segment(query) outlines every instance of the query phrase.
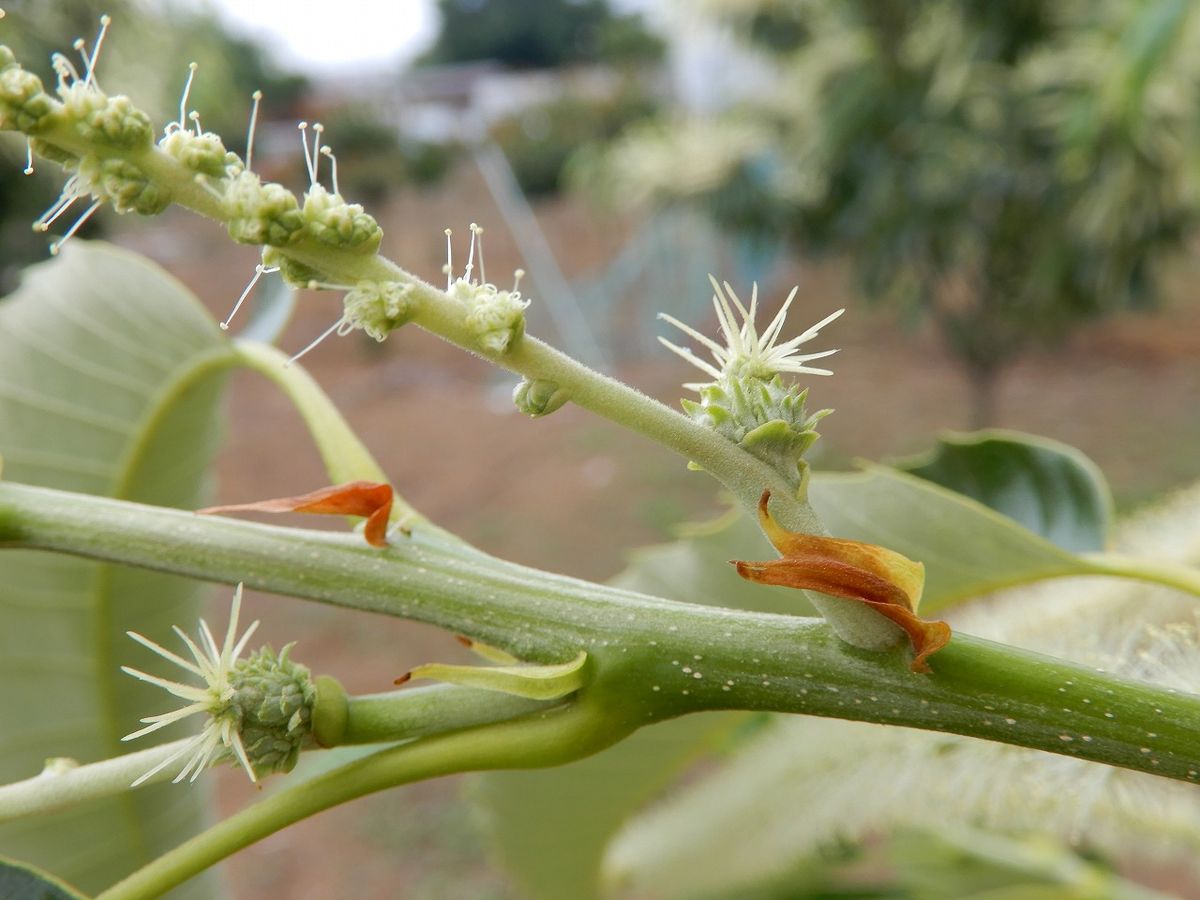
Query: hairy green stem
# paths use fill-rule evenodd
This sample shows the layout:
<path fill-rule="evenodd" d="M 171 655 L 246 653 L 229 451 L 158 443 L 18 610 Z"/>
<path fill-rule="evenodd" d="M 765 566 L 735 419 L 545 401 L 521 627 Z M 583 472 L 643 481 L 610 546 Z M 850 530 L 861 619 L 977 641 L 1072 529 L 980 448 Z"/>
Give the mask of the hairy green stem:
<path fill-rule="evenodd" d="M 346 727 L 338 743 L 342 745 L 364 744 L 417 738 L 510 719 L 556 707 L 561 701 L 540 701 L 478 688 L 447 684 L 440 684 L 370 695 L 349 697 Z"/>
<path fill-rule="evenodd" d="M 135 780 L 192 740 L 187 738 L 90 764 L 61 766 L 51 765 L 34 777 L 0 786 L 0 822 L 33 815 L 49 814 L 92 799 L 126 793 Z M 174 777 L 176 771 L 166 767 L 143 784 L 157 783 Z"/>
<path fill-rule="evenodd" d="M 960 634 L 933 658 L 934 675 L 915 675 L 907 669 L 908 648 L 872 653 L 847 646 L 819 621 L 679 603 L 547 573 L 492 558 L 421 529 L 382 552 L 351 536 L 202 517 L 183 512 L 0 482 L 0 547 L 40 548 L 235 583 L 323 602 L 426 621 L 537 662 L 564 662 L 586 649 L 593 665 L 592 684 L 621 695 L 623 715 L 643 724 L 706 708 L 796 712 L 947 731 L 1075 756 L 1190 781 L 1200 772 L 1200 697 L 1165 690 Z"/>
<path fill-rule="evenodd" d="M 554 708 L 562 702 L 535 701 L 492 691 L 455 685 L 433 685 L 378 694 L 346 697 L 344 701 L 346 707 L 339 733 L 321 735 L 324 746 L 342 746 L 358 744 L 380 744 L 425 737 L 503 721 Z M 187 738 L 94 763 L 54 765 L 34 777 L 0 786 L 0 822 L 33 815 L 49 814 L 95 798 L 124 794 L 135 780 L 193 739 Z M 143 783 L 147 785 L 173 779 L 178 768 L 166 767 Z"/>

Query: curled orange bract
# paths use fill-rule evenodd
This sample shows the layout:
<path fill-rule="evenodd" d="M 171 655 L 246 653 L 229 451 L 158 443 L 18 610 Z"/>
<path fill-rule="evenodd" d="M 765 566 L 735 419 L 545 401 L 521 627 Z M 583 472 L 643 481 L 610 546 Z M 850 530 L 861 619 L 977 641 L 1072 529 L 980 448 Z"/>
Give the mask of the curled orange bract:
<path fill-rule="evenodd" d="M 387 547 L 387 527 L 393 504 L 393 489 L 389 484 L 364 481 L 355 481 L 322 489 L 298 496 L 271 499 L 243 504 L 217 506 L 198 510 L 199 514 L 216 514 L 232 512 L 267 512 L 271 513 L 294 512 L 366 517 L 363 535 L 368 543 L 377 547 Z"/>
<path fill-rule="evenodd" d="M 788 531 L 772 518 L 768 508 L 770 491 L 764 491 L 759 502 L 758 512 L 761 528 L 781 555 L 780 559 L 762 562 L 733 561 L 740 576 L 755 582 L 818 591 L 832 596 L 864 603 L 902 628 L 909 638 L 916 653 L 910 667 L 914 672 L 929 673 L 928 657 L 946 645 L 952 635 L 947 622 L 922 620 L 916 613 L 924 583 L 924 565 L 883 547 L 860 542 Z"/>

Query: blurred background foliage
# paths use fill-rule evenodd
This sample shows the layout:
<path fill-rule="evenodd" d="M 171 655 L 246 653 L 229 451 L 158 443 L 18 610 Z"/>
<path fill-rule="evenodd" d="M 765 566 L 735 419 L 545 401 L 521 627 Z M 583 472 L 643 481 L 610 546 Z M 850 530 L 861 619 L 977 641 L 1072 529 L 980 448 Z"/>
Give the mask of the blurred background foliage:
<path fill-rule="evenodd" d="M 617 14 L 605 0 L 437 0 L 441 24 L 435 44 L 419 61 L 425 64 L 445 64 L 490 60 L 516 68 L 550 68 L 589 63 L 599 63 L 622 66 L 658 62 L 666 49 L 663 40 L 645 28 L 639 16 Z"/>
<path fill-rule="evenodd" d="M 1179 250 L 1196 226 L 1200 89 L 1200 7 L 1186 0 L 1151 3 L 940 0 L 806 0 L 800 2 L 705 0 L 702 8 L 769 66 L 771 87 L 699 120 L 673 111 L 656 125 L 637 127 L 584 169 L 581 179 L 609 199 L 696 203 L 726 229 L 784 234 L 803 252 L 845 255 L 865 296 L 931 320 L 972 385 L 975 425 L 994 420 L 996 379 L 1031 345 L 1059 343 L 1079 323 L 1119 310 L 1155 304 L 1163 258 Z"/>
<path fill-rule="evenodd" d="M 633 123 L 647 118 L 658 111 L 660 104 L 634 81 L 629 81 L 609 97 L 563 96 L 551 102 L 529 108 L 495 123 L 489 132 L 507 157 L 520 186 L 528 196 L 555 195 L 566 186 L 564 176 L 573 157 L 584 147 L 601 148 Z"/>

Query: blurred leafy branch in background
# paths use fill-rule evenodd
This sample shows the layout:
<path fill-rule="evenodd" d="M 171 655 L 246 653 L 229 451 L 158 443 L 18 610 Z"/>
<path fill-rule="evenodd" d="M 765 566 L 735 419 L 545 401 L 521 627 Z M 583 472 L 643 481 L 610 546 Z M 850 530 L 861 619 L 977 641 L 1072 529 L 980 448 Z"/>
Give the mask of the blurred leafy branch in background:
<path fill-rule="evenodd" d="M 1200 200 L 1200 9 L 1185 0 L 1158 3 L 922 0 L 812 0 L 802 3 L 705 0 L 704 13 L 739 34 L 747 51 L 770 66 L 772 87 L 713 117 L 664 116 L 658 123 L 636 126 L 583 170 L 582 180 L 608 199 L 696 203 L 728 230 L 787 235 L 804 250 L 846 255 L 865 296 L 932 323 L 970 381 L 976 426 L 995 418 L 997 378 L 1032 345 L 1062 342 L 1079 323 L 1122 309 L 1148 307 L 1158 299 L 1162 262 L 1194 232 Z"/>
<path fill-rule="evenodd" d="M 566 65 L 599 62 L 622 65 L 658 61 L 665 51 L 663 40 L 645 28 L 639 15 L 617 15 L 606 0 L 438 0 L 441 28 L 435 44 L 422 58 L 422 63 L 443 64 L 488 60 L 519 68 L 551 68 Z"/>

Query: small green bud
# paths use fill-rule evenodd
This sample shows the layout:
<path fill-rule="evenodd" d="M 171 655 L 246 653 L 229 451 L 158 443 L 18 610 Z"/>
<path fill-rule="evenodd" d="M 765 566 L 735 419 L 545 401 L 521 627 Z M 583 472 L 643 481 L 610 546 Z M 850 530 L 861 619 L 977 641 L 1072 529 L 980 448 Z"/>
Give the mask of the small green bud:
<path fill-rule="evenodd" d="M 11 49 L 6 45 L 0 44 L 0 73 L 8 68 L 17 64 L 15 55 Z"/>
<path fill-rule="evenodd" d="M 153 129 L 148 116 L 134 106 L 129 97 L 122 95 L 110 97 L 83 81 L 59 90 L 63 101 L 62 115 L 80 137 L 87 141 L 122 149 L 138 149 L 149 147 L 153 142 Z"/>
<path fill-rule="evenodd" d="M 148 147 L 153 143 L 153 129 L 148 115 L 135 107 L 130 99 L 122 94 L 109 98 L 104 108 L 93 113 L 88 124 L 94 129 L 96 141 L 123 149 L 138 149 Z"/>
<path fill-rule="evenodd" d="M 69 151 L 58 146 L 39 139 L 35 138 L 32 141 L 32 149 L 35 155 L 51 162 L 55 162 L 72 171 L 76 170 L 80 164 L 80 158 Z"/>
<path fill-rule="evenodd" d="M 229 179 L 224 201 L 229 218 L 228 231 L 232 238 L 241 243 L 286 246 L 296 241 L 303 235 L 304 221 L 296 197 L 279 184 L 269 182 L 264 184 L 252 173 L 244 171 Z"/>
<path fill-rule="evenodd" d="M 344 308 L 346 319 L 354 326 L 360 328 L 377 341 L 383 341 L 391 331 L 406 323 L 412 316 L 410 295 L 413 290 L 413 285 L 397 282 L 360 281 L 344 298 Z"/>
<path fill-rule="evenodd" d="M 241 168 L 241 162 L 237 155 L 227 151 L 220 137 L 213 132 L 205 132 L 198 135 L 185 129 L 176 129 L 164 137 L 159 143 L 160 148 L 190 170 L 197 173 L 220 179 Z"/>
<path fill-rule="evenodd" d="M 36 132 L 46 124 L 47 118 L 53 114 L 55 105 L 52 99 L 45 91 L 40 78 L 14 64 L 0 71 L 0 128 L 17 130 L 28 133 Z"/>
<path fill-rule="evenodd" d="M 311 732 L 312 712 L 317 692 L 308 668 L 289 659 L 293 644 L 288 644 L 278 655 L 268 646 L 236 664 L 229 678 L 234 694 L 227 706 L 240 717 L 239 731 L 244 748 L 257 776 L 292 770 Z"/>
<path fill-rule="evenodd" d="M 78 170 L 81 181 L 88 186 L 93 195 L 109 200 L 118 213 L 135 212 L 144 215 L 158 215 L 170 205 L 171 196 L 168 190 L 150 181 L 138 166 L 125 160 L 117 158 L 99 159 L 91 154 L 79 160 Z"/>
<path fill-rule="evenodd" d="M 548 415 L 560 408 L 569 400 L 569 393 L 555 382 L 543 379 L 523 379 L 513 390 L 513 401 L 519 411 L 534 418 Z"/>
<path fill-rule="evenodd" d="M 308 233 L 318 241 L 336 247 L 373 254 L 378 248 L 382 239 L 382 230 L 374 218 L 365 212 L 360 204 L 348 204 L 337 194 L 331 194 L 320 185 L 313 185 L 305 195 L 303 215 Z"/>
<path fill-rule="evenodd" d="M 277 267 L 285 283 L 295 289 L 303 289 L 308 287 L 312 281 L 321 282 L 328 280 L 323 274 L 315 269 L 297 261 L 275 248 L 269 246 L 264 248 L 262 257 L 264 267 Z"/>
<path fill-rule="evenodd" d="M 503 353 L 524 334 L 524 310 L 529 306 L 529 300 L 523 298 L 518 291 L 500 290 L 490 283 L 469 283 L 461 279 L 454 283 L 450 292 L 452 296 L 463 302 L 470 308 L 465 320 L 483 349 L 496 354 Z"/>

